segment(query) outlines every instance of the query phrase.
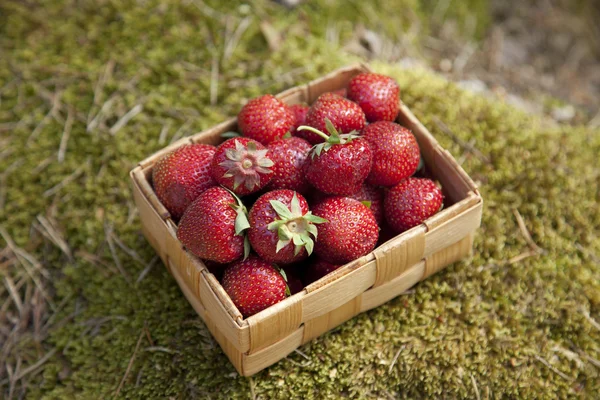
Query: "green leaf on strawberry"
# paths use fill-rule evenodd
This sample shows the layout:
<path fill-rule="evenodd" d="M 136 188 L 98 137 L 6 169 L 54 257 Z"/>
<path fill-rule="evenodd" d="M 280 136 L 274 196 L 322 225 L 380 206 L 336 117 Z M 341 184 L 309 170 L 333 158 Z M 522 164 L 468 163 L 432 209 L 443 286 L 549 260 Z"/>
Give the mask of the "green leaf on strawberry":
<path fill-rule="evenodd" d="M 269 202 L 277 214 L 279 218 L 267 225 L 268 230 L 277 231 L 279 239 L 276 246 L 276 254 L 291 243 L 294 245 L 294 254 L 297 255 L 304 247 L 309 255 L 312 253 L 314 246 L 313 236 L 316 240 L 318 231 L 316 225 L 328 221 L 309 212 L 303 214 L 298 198 L 294 192 L 291 202 L 291 207 L 289 208 L 279 200 L 270 200 Z"/>

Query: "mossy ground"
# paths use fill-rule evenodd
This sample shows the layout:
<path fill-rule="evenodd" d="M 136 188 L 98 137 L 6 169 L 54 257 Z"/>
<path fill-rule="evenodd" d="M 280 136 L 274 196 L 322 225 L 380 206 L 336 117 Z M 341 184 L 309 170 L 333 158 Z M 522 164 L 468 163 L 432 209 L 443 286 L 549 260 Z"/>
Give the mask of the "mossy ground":
<path fill-rule="evenodd" d="M 331 37 L 343 42 L 359 15 L 367 16 L 369 25 L 385 30 L 402 25 L 406 9 L 422 11 L 416 0 L 377 2 L 389 17 L 380 24 L 371 2 L 309 3 L 292 12 L 268 2 L 232 7 L 220 2 L 109 1 L 45 2 L 43 7 L 16 1 L 0 4 L 0 206 L 0 223 L 16 244 L 37 258 L 52 278 L 46 287 L 55 310 L 47 313 L 50 328 L 39 345 L 34 334 L 25 337 L 6 354 L 5 364 L 16 365 L 19 358 L 31 364 L 52 349 L 57 349 L 41 368 L 24 377 L 30 398 L 111 398 L 129 369 L 118 395 L 123 398 L 335 398 L 339 397 L 424 398 L 499 398 L 594 398 L 600 390 L 600 298 L 600 208 L 599 176 L 600 132 L 578 127 L 550 128 L 513 108 L 465 93 L 429 72 L 375 63 L 374 68 L 397 78 L 402 88 L 402 98 L 480 185 L 485 204 L 482 225 L 475 242 L 474 255 L 419 284 L 410 293 L 355 318 L 253 378 L 240 378 L 159 262 L 138 282 L 138 277 L 156 255 L 141 234 L 127 175 L 135 163 L 177 138 L 204 129 L 237 112 L 245 100 L 260 93 L 280 91 L 353 61 Z M 47 216 L 73 253 L 72 259 L 32 228 L 38 215 Z M 270 50 L 258 22 L 267 20 L 283 39 L 280 46 Z M 480 151 L 485 157 L 458 145 L 436 125 L 435 118 L 445 122 L 456 136 Z M 516 211 L 543 253 L 522 258 L 531 250 L 517 221 Z M 3 396 L 10 392 L 6 370 L 0 376 Z M 140 111 L 118 130 L 119 122 L 131 110 Z M 64 162 L 57 160 L 64 140 Z M 15 272 L 0 269 L 2 277 Z M 136 357 L 128 368 L 137 343 Z"/>

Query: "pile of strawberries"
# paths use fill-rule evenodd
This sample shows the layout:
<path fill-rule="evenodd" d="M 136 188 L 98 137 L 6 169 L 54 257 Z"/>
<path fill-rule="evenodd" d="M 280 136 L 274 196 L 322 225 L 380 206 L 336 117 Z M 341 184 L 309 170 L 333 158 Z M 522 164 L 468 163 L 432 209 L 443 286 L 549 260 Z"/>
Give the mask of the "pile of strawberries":
<path fill-rule="evenodd" d="M 399 86 L 392 78 L 374 73 L 364 73 L 353 77 L 346 89 L 322 94 L 312 105 L 287 105 L 273 96 L 266 95 L 250 100 L 238 114 L 239 134 L 226 140 L 218 146 L 195 144 L 182 147 L 164 157 L 154 168 L 152 179 L 157 196 L 178 223 L 177 236 L 187 250 L 199 257 L 221 281 L 222 285 L 244 317 L 248 317 L 280 301 L 344 264 L 369 253 L 380 243 L 419 224 L 441 209 L 443 200 L 442 192 L 431 179 L 414 177 L 420 164 L 420 149 L 412 132 L 394 122 L 399 110 Z"/>

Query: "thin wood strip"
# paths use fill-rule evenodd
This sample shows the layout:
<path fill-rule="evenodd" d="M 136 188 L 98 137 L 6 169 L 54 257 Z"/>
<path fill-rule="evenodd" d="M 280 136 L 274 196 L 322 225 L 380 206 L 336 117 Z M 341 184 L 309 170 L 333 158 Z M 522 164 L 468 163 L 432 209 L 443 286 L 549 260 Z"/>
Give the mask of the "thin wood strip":
<path fill-rule="evenodd" d="M 137 167 L 132 170 L 130 174 L 133 180 L 143 195 L 146 199 L 151 205 L 154 211 L 159 215 L 162 220 L 166 219 L 170 217 L 170 213 L 169 212 L 160 201 L 157 196 L 151 185 L 149 180 L 146 176 L 142 167 Z"/>
<path fill-rule="evenodd" d="M 426 226 L 420 225 L 385 243 L 375 250 L 374 253 L 376 260 L 376 270 L 377 274 L 374 287 L 380 286 L 402 274 L 406 269 L 414 265 L 424 257 Z"/>
<path fill-rule="evenodd" d="M 275 97 L 277 97 L 287 104 L 297 104 L 308 103 L 308 85 L 304 84 L 306 85 L 302 85 L 295 87 L 291 88 L 280 93 Z"/>
<path fill-rule="evenodd" d="M 421 280 L 425 279 L 439 271 L 445 267 L 469 255 L 472 249 L 474 235 L 473 231 L 461 240 L 452 245 L 448 246 L 426 258 L 425 263 L 425 271 Z"/>
<path fill-rule="evenodd" d="M 460 173 L 462 169 L 449 153 L 440 147 L 439 147 L 434 150 L 432 166 L 431 165 L 430 170 L 435 177 L 441 182 L 444 194 L 454 203 L 468 197 L 469 192 L 475 192 L 477 189 L 464 180 Z"/>
<path fill-rule="evenodd" d="M 249 326 L 250 344 L 250 354 L 282 339 L 289 335 L 300 327 L 302 320 L 302 304 L 300 296 L 291 296 L 285 300 L 270 307 L 257 314 L 252 316 L 246 320 Z"/>
<path fill-rule="evenodd" d="M 246 322 L 240 323 L 243 319 L 243 317 L 233 302 L 220 283 L 207 269 L 203 274 L 208 284 L 211 288 L 213 292 L 217 297 L 220 302 L 227 311 L 233 321 L 234 321 L 240 325 L 245 325 L 247 326 Z"/>
<path fill-rule="evenodd" d="M 306 293 L 310 293 L 315 291 L 324 286 L 328 285 L 329 283 L 334 281 L 375 259 L 373 251 L 365 256 L 351 262 L 337 269 L 331 273 L 320 279 L 312 283 L 305 287 Z"/>
<path fill-rule="evenodd" d="M 406 270 L 394 279 L 380 286 L 368 290 L 362 294 L 361 312 L 363 312 L 379 306 L 398 296 L 420 281 L 425 273 L 425 261 L 421 261 Z"/>
<path fill-rule="evenodd" d="M 140 187 L 137 174 L 139 173 L 136 168 L 130 174 L 133 181 L 133 192 L 134 200 L 139 211 L 140 218 L 142 221 L 143 231 L 145 235 L 166 265 L 167 255 L 166 243 L 164 239 L 165 231 L 165 227 L 164 222 L 154 206 L 143 193 Z"/>
<path fill-rule="evenodd" d="M 357 315 L 361 312 L 362 296 L 361 294 L 346 303 L 323 315 L 305 322 L 304 327 L 304 332 L 302 342 L 303 344 L 325 333 L 347 321 Z"/>
<path fill-rule="evenodd" d="M 206 270 L 206 266 L 196 257 L 184 251 L 169 251 L 169 254 L 173 254 L 175 256 L 170 260 L 175 266 L 171 268 L 177 268 L 182 277 L 195 294 L 200 298 L 200 288 L 199 284 L 201 275 L 203 270 Z M 181 247 L 180 242 L 176 241 L 175 242 Z"/>
<path fill-rule="evenodd" d="M 321 315 L 306 321 L 304 324 L 304 329 L 302 341 L 302 345 L 318 337 L 322 334 L 328 330 L 329 324 L 329 317 L 330 313 L 325 313 Z"/>
<path fill-rule="evenodd" d="M 242 358 L 243 369 L 242 376 L 250 376 L 284 358 L 301 345 L 302 341 L 304 327 L 302 325 L 301 327 L 285 338 L 263 349 L 252 354 L 243 354 Z"/>
<path fill-rule="evenodd" d="M 428 231 L 431 231 L 469 209 L 474 206 L 481 201 L 481 197 L 474 193 L 470 192 L 468 197 L 444 209 L 433 216 L 427 219 L 424 223 Z"/>
<path fill-rule="evenodd" d="M 223 304 L 222 299 L 218 297 L 209 283 L 210 278 L 214 279 L 215 277 L 205 271 L 200 275 L 199 286 L 200 299 L 206 310 L 207 315 L 213 321 L 217 328 L 239 352 L 247 352 L 250 348 L 248 329 L 247 325 L 244 327 L 240 327 L 230 314 Z"/>
<path fill-rule="evenodd" d="M 170 265 L 170 272 L 177 282 L 186 298 L 190 303 L 194 309 L 203 320 L 207 317 L 206 309 L 200 300 L 197 290 L 198 285 L 194 284 L 188 280 L 185 279 L 177 265 L 172 262 L 169 258 L 166 263 Z"/>
<path fill-rule="evenodd" d="M 235 368 L 240 375 L 245 376 L 244 363 L 243 357 L 244 357 L 243 353 L 231 343 L 228 339 L 219 328 L 219 326 L 207 315 L 204 319 L 205 324 L 223 351 Z"/>
<path fill-rule="evenodd" d="M 425 258 L 460 240 L 480 226 L 481 220 L 483 201 L 478 201 L 474 206 L 448 220 L 434 229 L 428 232 L 425 236 Z"/>
<path fill-rule="evenodd" d="M 306 322 L 314 318 L 334 310 L 338 306 L 345 303 L 358 296 L 367 289 L 372 286 L 375 281 L 376 275 L 376 261 L 374 260 L 331 282 L 326 286 L 321 287 L 314 291 L 306 294 L 303 298 L 303 322 Z"/>

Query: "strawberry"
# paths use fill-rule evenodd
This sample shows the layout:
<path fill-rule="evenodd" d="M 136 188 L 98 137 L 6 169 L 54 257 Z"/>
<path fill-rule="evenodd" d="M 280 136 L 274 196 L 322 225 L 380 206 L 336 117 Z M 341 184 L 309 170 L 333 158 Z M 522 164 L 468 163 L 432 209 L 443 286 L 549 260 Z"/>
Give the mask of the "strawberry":
<path fill-rule="evenodd" d="M 306 116 L 306 125 L 310 126 L 322 132 L 326 130 L 326 120 L 329 119 L 337 131 L 341 133 L 349 133 L 354 130 L 360 131 L 365 125 L 366 121 L 364 113 L 360 107 L 355 103 L 338 95 L 331 93 L 323 93 L 310 108 Z M 322 136 L 318 135 L 311 131 L 303 131 L 297 130 L 296 135 L 304 138 L 314 145 L 324 141 Z"/>
<path fill-rule="evenodd" d="M 202 260 L 204 264 L 208 270 L 210 272 L 219 280 L 220 280 L 227 265 L 228 264 L 222 264 L 214 261 L 208 260 L 204 259 L 206 260 Z"/>
<path fill-rule="evenodd" d="M 269 94 L 250 100 L 242 109 L 238 115 L 238 126 L 242 134 L 259 142 L 266 145 L 275 140 L 280 139 L 294 127 L 296 120 L 294 113 L 284 102 Z"/>
<path fill-rule="evenodd" d="M 235 305 L 245 318 L 249 317 L 286 298 L 287 287 L 286 282 L 280 272 L 267 262 L 252 254 L 248 259 L 237 262 L 231 265 L 225 270 L 222 282 L 223 287 Z"/>
<path fill-rule="evenodd" d="M 214 156 L 216 147 L 204 144 L 193 144 L 183 146 L 163 157 L 154 167 L 152 173 L 152 180 L 157 197 L 169 212 L 175 221 L 179 220 L 188 206 L 204 191 L 217 184 L 210 172 L 210 166 Z"/>
<path fill-rule="evenodd" d="M 377 247 L 383 244 L 392 239 L 398 235 L 398 233 L 393 230 L 386 222 L 384 222 L 380 224 L 380 228 L 378 241 L 376 247 Z"/>
<path fill-rule="evenodd" d="M 249 246 L 242 232 L 249 227 L 245 208 L 239 199 L 235 198 L 233 194 L 221 187 L 212 187 L 203 192 L 186 210 L 178 226 L 177 237 L 186 248 L 199 258 L 214 261 L 220 263 L 227 263 L 237 260 L 249 252 Z"/>
<path fill-rule="evenodd" d="M 292 137 L 279 140 L 273 142 L 268 145 L 268 149 L 270 150 L 271 158 L 274 163 L 272 168 L 273 172 L 273 176 L 268 186 L 270 190 L 281 189 L 289 189 L 304 194 L 311 188 L 307 180 L 304 172 L 306 160 L 310 152 L 311 146 L 307 141 L 298 137 Z"/>
<path fill-rule="evenodd" d="M 372 73 L 362 73 L 352 78 L 348 85 L 348 91 L 347 95 L 349 99 L 355 102 L 361 107 L 365 114 L 368 121 L 372 122 L 384 120 L 389 121 L 394 121 L 398 115 L 399 107 L 399 98 L 400 90 L 396 81 L 390 77 L 384 75 Z"/>
<path fill-rule="evenodd" d="M 419 164 L 420 158 L 420 152 L 418 144 L 414 136 L 411 131 L 395 123 L 387 121 L 379 121 L 368 125 L 362 130 L 362 136 L 371 146 L 373 153 L 373 166 L 367 180 L 368 183 L 378 186 L 393 186 L 397 184 L 402 180 L 414 174 Z"/>
<path fill-rule="evenodd" d="M 350 195 L 356 192 L 369 174 L 372 164 L 372 152 L 368 143 L 353 133 L 340 135 L 331 122 L 327 118 L 326 122 L 330 137 L 313 127 L 303 126 L 298 130 L 308 130 L 324 138 L 326 142 L 315 146 L 308 160 L 306 170 L 306 179 L 317 189 L 327 194 L 338 195 Z"/>
<path fill-rule="evenodd" d="M 313 209 L 314 214 L 329 221 L 319 226 L 319 237 L 315 246 L 315 254 L 324 260 L 334 264 L 344 264 L 368 253 L 373 250 L 377 241 L 379 228 L 372 212 L 363 204 L 356 200 L 345 197 L 330 197 L 317 204 Z"/>
<path fill-rule="evenodd" d="M 385 217 L 389 225 L 395 232 L 400 233 L 420 224 L 440 210 L 443 200 L 443 196 L 442 192 L 433 181 L 425 178 L 408 178 L 392 188 L 386 193 L 384 201 Z"/>
<path fill-rule="evenodd" d="M 301 275 L 300 271 L 299 264 L 294 265 L 287 265 L 281 268 L 283 272 L 284 272 L 287 284 L 291 295 L 298 293 L 304 289 L 304 285 L 300 277 Z"/>
<path fill-rule="evenodd" d="M 370 185 L 364 182 L 357 191 L 351 195 L 347 196 L 348 197 L 359 201 L 366 205 L 372 212 L 378 224 L 381 224 L 383 220 L 383 191 L 379 188 Z M 327 198 L 332 196 L 315 190 L 310 193 L 310 197 L 307 199 L 310 205 L 315 205 Z"/>
<path fill-rule="evenodd" d="M 328 262 L 317 258 L 311 263 L 306 267 L 304 278 L 305 284 L 307 285 L 316 281 L 327 275 L 343 265 L 333 264 Z"/>
<path fill-rule="evenodd" d="M 305 124 L 306 115 L 309 109 L 309 107 L 305 105 L 301 104 L 295 104 L 288 107 L 292 112 L 294 114 L 295 122 L 291 130 L 291 134 L 294 135 L 296 134 L 296 129 L 300 126 Z"/>
<path fill-rule="evenodd" d="M 273 171 L 270 169 L 274 164 L 270 157 L 270 152 L 260 143 L 252 139 L 244 137 L 239 137 L 226 140 L 218 146 L 212 162 L 211 169 L 212 176 L 218 183 L 231 190 L 240 197 L 258 191 L 267 185 L 272 177 Z"/>
<path fill-rule="evenodd" d="M 249 213 L 250 228 L 248 236 L 253 249 L 260 257 L 269 262 L 275 263 L 288 264 L 302 260 L 312 253 L 314 245 L 312 237 L 317 238 L 317 229 L 316 225 L 327 221 L 313 215 L 308 209 L 308 204 L 302 196 L 291 190 L 275 190 L 262 195 L 254 204 Z"/>
<path fill-rule="evenodd" d="M 348 197 L 355 199 L 361 202 L 369 207 L 375 218 L 379 225 L 383 220 L 383 191 L 380 189 L 370 185 L 365 182 L 357 191 Z"/>

